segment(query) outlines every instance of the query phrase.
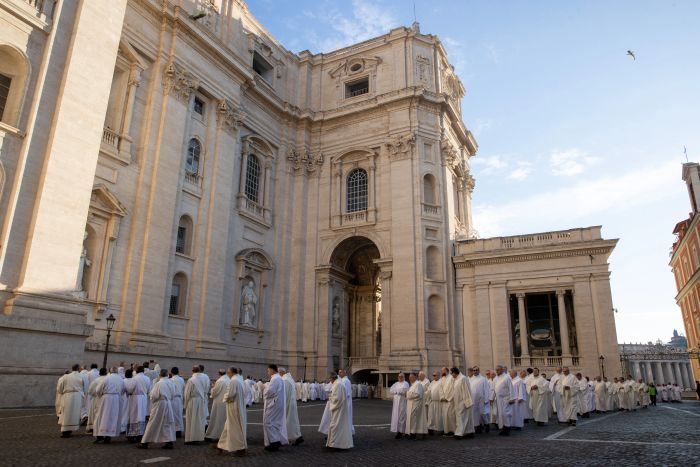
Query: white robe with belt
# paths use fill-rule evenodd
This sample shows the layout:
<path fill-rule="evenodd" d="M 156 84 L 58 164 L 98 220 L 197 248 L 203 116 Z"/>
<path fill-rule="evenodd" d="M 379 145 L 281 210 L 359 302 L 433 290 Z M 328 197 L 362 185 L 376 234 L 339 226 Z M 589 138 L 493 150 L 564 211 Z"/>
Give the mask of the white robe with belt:
<path fill-rule="evenodd" d="M 353 406 L 351 384 L 350 379 L 345 375 L 340 381 L 344 383 L 346 395 L 346 403 L 348 407 L 348 415 L 349 413 L 348 421 L 351 432 L 354 436 L 355 432 L 353 421 Z"/>
<path fill-rule="evenodd" d="M 264 440 L 265 447 L 275 442 L 283 444 L 288 444 L 286 425 L 286 406 L 284 382 L 279 374 L 274 374 L 271 378 L 270 382 L 266 385 L 263 396 L 264 402 L 263 420 Z"/>
<path fill-rule="evenodd" d="M 428 429 L 439 432 L 443 430 L 443 422 L 442 409 L 440 403 L 441 392 L 440 387 L 440 380 L 436 381 L 431 381 L 427 389 L 425 397 L 427 402 L 426 407 L 428 411 Z"/>
<path fill-rule="evenodd" d="M 535 421 L 542 423 L 547 422 L 549 417 L 549 409 L 547 406 L 548 399 L 547 395 L 549 390 L 547 380 L 540 375 L 540 376 L 530 378 L 526 386 L 527 393 L 529 394 L 529 404 Z"/>
<path fill-rule="evenodd" d="M 570 420 L 577 421 L 578 401 L 579 383 L 575 376 L 571 374 L 562 376 L 557 383 L 557 390 L 560 396 L 563 414 L 566 421 Z"/>
<path fill-rule="evenodd" d="M 460 373 L 454 380 L 454 393 L 453 402 L 455 413 L 455 417 L 456 427 L 454 432 L 455 436 L 463 436 L 474 432 L 473 409 L 473 401 L 469 382 L 467 377 Z"/>
<path fill-rule="evenodd" d="M 211 391 L 210 397 L 212 401 L 211 411 L 208 426 L 205 434 L 205 438 L 210 439 L 219 439 L 224 428 L 226 420 L 226 407 L 223 401 L 223 396 L 227 391 L 231 380 L 227 375 L 223 375 L 218 378 Z"/>
<path fill-rule="evenodd" d="M 59 423 L 61 426 L 61 431 L 75 431 L 79 429 L 81 418 L 81 413 L 84 396 L 88 389 L 86 386 L 87 379 L 76 371 L 70 373 L 62 376 L 59 380 L 57 387 L 57 393 L 60 397 L 60 408 Z"/>
<path fill-rule="evenodd" d="M 390 387 L 390 392 L 393 396 L 393 402 L 391 424 L 391 432 L 395 432 L 403 433 L 406 428 L 406 394 L 409 388 L 409 384 L 405 381 L 401 382 L 398 381 Z"/>
<path fill-rule="evenodd" d="M 302 437 L 298 415 L 298 411 L 296 397 L 296 389 L 292 374 L 286 373 L 283 378 L 285 389 L 285 401 L 286 405 L 285 409 L 287 436 L 288 441 L 293 442 Z"/>
<path fill-rule="evenodd" d="M 156 443 L 175 442 L 176 434 L 172 405 L 172 401 L 175 393 L 178 390 L 173 382 L 166 377 L 162 377 L 154 381 L 149 396 L 151 406 L 149 420 L 142 438 L 142 443 Z"/>
<path fill-rule="evenodd" d="M 174 389 L 173 397 L 171 402 L 173 414 L 175 430 L 176 432 L 180 432 L 184 431 L 184 423 L 183 416 L 184 408 L 183 403 L 184 397 L 185 381 L 180 375 L 174 375 L 169 379 Z"/>
<path fill-rule="evenodd" d="M 96 389 L 96 393 L 100 400 L 95 419 L 93 431 L 94 436 L 99 437 L 103 436 L 112 437 L 118 436 L 121 432 L 122 419 L 120 410 L 121 396 L 124 391 L 124 384 L 122 379 L 117 373 L 112 373 L 105 377 L 100 383 Z"/>
<path fill-rule="evenodd" d="M 185 388 L 184 400 L 186 413 L 185 442 L 199 442 L 204 440 L 205 436 L 205 429 L 208 414 L 207 395 L 209 391 L 209 378 L 204 378 L 202 373 L 194 373 L 191 378 L 187 381 Z"/>
<path fill-rule="evenodd" d="M 515 400 L 516 396 L 510 375 L 503 373 L 494 378 L 494 385 L 495 399 L 497 411 L 497 424 L 500 429 L 512 426 L 512 417 L 513 407 L 509 402 Z"/>
<path fill-rule="evenodd" d="M 230 381 L 226 392 L 223 396 L 223 401 L 226 411 L 226 421 L 217 446 L 220 449 L 231 452 L 247 449 L 247 417 L 246 406 L 245 383 L 240 375 L 235 375 Z"/>
<path fill-rule="evenodd" d="M 329 398 L 332 392 L 333 385 L 329 383 L 321 384 L 322 400 L 327 401 L 324 410 L 318 431 L 324 435 L 328 435 L 329 430 L 332 416 L 331 407 L 331 402 Z"/>
<path fill-rule="evenodd" d="M 424 415 L 425 405 L 424 399 L 425 395 L 425 390 L 423 385 L 420 381 L 416 381 L 410 387 L 406 393 L 406 420 L 405 433 L 410 434 L 426 434 L 427 432 L 426 420 Z"/>
<path fill-rule="evenodd" d="M 513 412 L 512 425 L 513 427 L 522 428 L 524 425 L 524 421 L 526 413 L 527 396 L 525 382 L 518 376 L 512 380 L 513 387 L 515 392 L 515 402 L 513 405 Z"/>
<path fill-rule="evenodd" d="M 328 436 L 326 444 L 327 447 L 338 449 L 349 449 L 353 447 L 353 435 L 350 428 L 352 423 L 348 416 L 350 416 L 347 403 L 348 394 L 346 385 L 338 378 L 332 386 L 327 406 L 330 414 L 330 419 L 327 432 Z M 319 431 L 323 432 L 320 427 Z"/>
<path fill-rule="evenodd" d="M 139 436 L 143 435 L 145 428 L 145 419 L 148 414 L 147 410 L 148 406 L 147 400 L 151 383 L 150 379 L 144 376 L 140 377 L 127 378 L 124 379 L 125 394 L 127 395 L 127 436 Z"/>
<path fill-rule="evenodd" d="M 441 377 L 440 381 L 441 397 L 441 402 L 443 430 L 446 433 L 454 433 L 456 426 L 456 420 L 455 409 L 452 400 L 453 400 L 454 386 L 454 378 L 450 375 Z"/>
<path fill-rule="evenodd" d="M 472 410 L 473 424 L 476 426 L 489 423 L 489 419 L 487 415 L 489 411 L 489 398 L 490 388 L 487 379 L 480 375 L 473 375 L 475 376 L 469 377 L 470 387 L 473 402 Z"/>

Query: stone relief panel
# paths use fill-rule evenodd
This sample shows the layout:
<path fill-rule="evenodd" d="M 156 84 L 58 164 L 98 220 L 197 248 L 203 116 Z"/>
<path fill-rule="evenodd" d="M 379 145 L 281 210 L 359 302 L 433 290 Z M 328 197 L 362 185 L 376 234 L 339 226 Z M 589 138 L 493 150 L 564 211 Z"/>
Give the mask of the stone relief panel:
<path fill-rule="evenodd" d="M 417 55 L 415 62 L 415 69 L 416 79 L 417 83 L 423 85 L 426 89 L 431 91 L 434 89 L 433 82 L 433 73 L 432 62 L 430 58 L 426 56 L 421 55 Z"/>

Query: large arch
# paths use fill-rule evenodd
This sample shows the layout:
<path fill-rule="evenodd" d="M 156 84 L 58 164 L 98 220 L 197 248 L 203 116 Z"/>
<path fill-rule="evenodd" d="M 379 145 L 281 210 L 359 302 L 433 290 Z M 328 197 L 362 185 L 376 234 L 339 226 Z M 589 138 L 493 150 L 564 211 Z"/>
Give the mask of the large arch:
<path fill-rule="evenodd" d="M 337 241 L 329 254 L 327 266 L 323 267 L 323 273 L 328 278 L 326 290 L 326 280 L 320 281 L 319 295 L 327 298 L 328 314 L 327 334 L 318 336 L 328 343 L 329 367 L 348 367 L 350 375 L 362 376 L 362 381 L 368 381 L 368 374 L 378 371 L 378 360 L 381 353 L 381 271 L 379 263 L 382 258 L 379 246 L 368 236 L 349 235 Z"/>

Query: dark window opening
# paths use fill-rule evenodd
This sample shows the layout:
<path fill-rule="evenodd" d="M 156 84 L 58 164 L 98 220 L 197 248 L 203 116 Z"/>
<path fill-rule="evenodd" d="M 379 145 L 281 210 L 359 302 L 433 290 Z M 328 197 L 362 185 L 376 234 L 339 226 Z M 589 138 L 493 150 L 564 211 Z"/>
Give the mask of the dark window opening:
<path fill-rule="evenodd" d="M 0 74 L 0 120 L 2 120 L 7 101 L 11 84 L 11 78 L 7 76 Z"/>
<path fill-rule="evenodd" d="M 259 54 L 256 52 L 254 52 L 253 59 L 253 70 L 259 75 L 267 82 L 270 84 L 272 83 L 272 78 L 273 66 L 268 62 Z"/>
<path fill-rule="evenodd" d="M 185 252 L 186 243 L 187 231 L 186 227 L 178 227 L 176 243 L 176 252 L 179 253 L 184 254 Z"/>
<path fill-rule="evenodd" d="M 205 106 L 204 101 L 197 97 L 196 96 L 194 100 L 193 111 L 201 116 L 205 115 L 204 114 L 204 108 Z"/>
<path fill-rule="evenodd" d="M 346 84 L 345 91 L 345 97 L 348 98 L 368 93 L 369 91 L 369 79 L 366 77 L 363 79 L 351 82 Z"/>

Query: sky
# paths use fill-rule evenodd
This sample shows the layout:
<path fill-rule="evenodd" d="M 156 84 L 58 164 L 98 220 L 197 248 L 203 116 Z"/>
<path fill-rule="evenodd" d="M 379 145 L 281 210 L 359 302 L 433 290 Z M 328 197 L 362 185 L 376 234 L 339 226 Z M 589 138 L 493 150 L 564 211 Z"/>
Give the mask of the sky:
<path fill-rule="evenodd" d="M 620 240 L 610 259 L 611 284 L 619 342 L 669 341 L 674 329 L 685 335 L 669 261 L 675 223 L 687 218 L 691 206 L 681 174 L 685 145 L 690 162 L 700 162 L 700 37 L 698 1 L 475 1 L 415 0 L 415 13 L 422 32 L 438 35 L 467 91 L 462 103 L 463 119 L 478 141 L 479 150 L 470 162 L 477 183 L 473 198 L 474 226 L 481 237 L 522 234 L 602 224 L 604 237 Z M 412 0 L 248 0 L 250 11 L 290 51 L 325 52 L 389 32 L 390 27 L 408 26 L 415 20 Z M 626 54 L 629 49 L 635 53 L 636 61 Z"/>

